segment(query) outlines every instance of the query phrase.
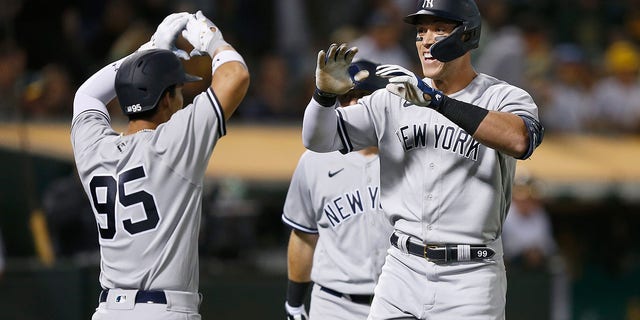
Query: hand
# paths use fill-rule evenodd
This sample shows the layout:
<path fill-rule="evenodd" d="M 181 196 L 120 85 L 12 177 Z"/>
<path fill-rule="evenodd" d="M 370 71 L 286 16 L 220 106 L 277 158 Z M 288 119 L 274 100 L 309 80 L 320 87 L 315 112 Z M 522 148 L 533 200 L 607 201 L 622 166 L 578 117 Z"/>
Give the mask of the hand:
<path fill-rule="evenodd" d="M 200 56 L 207 54 L 212 58 L 214 53 L 219 47 L 229 44 L 224 39 L 220 29 L 199 10 L 195 14 L 190 16 L 186 25 L 186 29 L 182 33 L 183 37 L 194 47 L 189 56 Z"/>
<path fill-rule="evenodd" d="M 149 42 L 142 45 L 139 49 L 139 51 L 153 49 L 157 48 L 170 50 L 177 56 L 185 60 L 189 60 L 190 56 L 183 50 L 178 49 L 175 44 L 175 42 L 179 34 L 186 26 L 191 14 L 184 12 L 179 13 L 173 13 L 166 17 L 158 26 L 156 31 L 152 36 Z"/>
<path fill-rule="evenodd" d="M 378 66 L 376 70 L 376 75 L 385 78 L 389 78 L 389 83 L 385 88 L 390 92 L 416 105 L 426 107 L 428 106 L 437 110 L 445 94 L 432 88 L 423 81 L 414 73 L 400 66 L 387 64 Z"/>
<path fill-rule="evenodd" d="M 292 307 L 287 303 L 289 302 L 285 302 L 285 308 L 287 315 L 287 320 L 308 320 L 309 318 L 305 309 L 305 308 L 304 304 L 298 307 Z"/>
<path fill-rule="evenodd" d="M 348 72 L 349 66 L 358 50 L 355 46 L 347 50 L 346 44 L 337 45 L 336 43 L 330 45 L 326 54 L 322 49 L 318 54 L 317 65 L 315 73 L 316 83 L 316 87 L 321 91 L 325 93 L 337 95 L 344 94 L 355 86 Z"/>

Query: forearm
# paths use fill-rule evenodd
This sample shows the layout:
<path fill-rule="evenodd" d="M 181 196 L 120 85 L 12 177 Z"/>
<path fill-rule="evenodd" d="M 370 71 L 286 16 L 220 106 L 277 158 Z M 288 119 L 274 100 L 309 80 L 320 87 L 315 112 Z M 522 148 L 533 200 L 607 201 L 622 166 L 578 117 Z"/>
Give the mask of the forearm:
<path fill-rule="evenodd" d="M 522 118 L 514 114 L 504 112 L 490 111 L 479 125 L 473 137 L 481 143 L 487 146 L 514 157 L 519 158 L 528 150 L 529 141 L 527 129 Z"/>
<path fill-rule="evenodd" d="M 107 114 L 108 113 L 106 106 L 110 101 L 114 99 L 116 95 L 114 83 L 117 70 L 126 57 L 104 67 L 89 78 L 80 86 L 75 95 L 73 107 L 73 115 L 74 119 L 80 113 L 89 109 L 95 109 Z"/>
<path fill-rule="evenodd" d="M 212 59 L 212 78 L 211 87 L 219 101 L 222 107 L 226 121 L 230 118 L 246 95 L 250 81 L 250 75 L 246 65 L 242 57 L 230 46 L 226 46 L 216 51 Z"/>
<path fill-rule="evenodd" d="M 337 125 L 337 116 L 334 108 L 321 106 L 319 103 L 312 99 L 307 106 L 305 111 L 303 120 L 302 137 L 304 146 L 308 149 L 317 152 L 329 152 L 339 150 L 344 148 L 338 134 Z"/>
<path fill-rule="evenodd" d="M 464 102 L 455 99 L 444 97 L 436 110 L 470 134 L 478 141 L 483 144 L 494 149 L 514 157 L 519 158 L 529 152 L 529 137 L 526 125 L 520 116 L 506 112 L 492 111 Z"/>
<path fill-rule="evenodd" d="M 289 239 L 287 259 L 288 277 L 286 298 L 288 306 L 297 307 L 302 305 L 306 296 L 308 289 L 311 284 L 311 278 L 310 278 L 313 260 L 313 256 L 318 237 L 318 234 L 306 234 L 299 231 L 292 231 Z"/>
<path fill-rule="evenodd" d="M 287 254 L 287 261 L 288 279 L 297 282 L 307 282 L 311 281 L 310 275 L 313 263 L 313 257 L 318 236 L 313 234 L 307 234 L 297 231 L 292 231 L 289 240 Z"/>

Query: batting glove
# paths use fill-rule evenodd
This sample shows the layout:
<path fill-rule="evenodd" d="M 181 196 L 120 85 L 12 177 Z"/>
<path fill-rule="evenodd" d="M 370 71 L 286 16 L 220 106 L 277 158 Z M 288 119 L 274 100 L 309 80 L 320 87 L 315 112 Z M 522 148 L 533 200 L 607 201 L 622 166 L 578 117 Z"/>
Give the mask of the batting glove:
<path fill-rule="evenodd" d="M 309 318 L 305 309 L 304 304 L 298 307 L 293 307 L 288 304 L 288 302 L 285 302 L 285 308 L 287 315 L 287 320 L 308 320 Z"/>
<path fill-rule="evenodd" d="M 378 66 L 376 70 L 376 75 L 385 78 L 389 78 L 389 83 L 385 88 L 390 92 L 416 105 L 426 107 L 437 109 L 442 101 L 444 94 L 439 91 L 434 89 L 428 85 L 414 73 L 400 66 L 387 64 Z"/>
<path fill-rule="evenodd" d="M 325 93 L 336 95 L 344 94 L 355 86 L 348 72 L 348 68 L 358 50 L 357 47 L 347 48 L 346 44 L 338 45 L 334 43 L 330 45 L 328 51 L 321 50 L 318 54 L 316 72 L 315 70 L 316 85 L 317 89 Z M 367 78 L 363 74 L 362 79 Z"/>
<path fill-rule="evenodd" d="M 229 45 L 224 39 L 220 29 L 199 10 L 195 14 L 190 16 L 186 25 L 186 29 L 182 32 L 182 36 L 194 47 L 189 56 L 201 56 L 207 54 L 211 57 L 213 57 L 213 53 L 220 47 L 225 45 Z"/>
<path fill-rule="evenodd" d="M 186 51 L 178 49 L 175 44 L 176 39 L 180 33 L 186 26 L 191 14 L 184 12 L 179 13 L 174 13 L 167 16 L 158 26 L 156 31 L 152 36 L 149 42 L 142 45 L 139 49 L 140 51 L 158 48 L 159 49 L 164 49 L 171 50 L 176 56 L 185 60 L 189 60 L 190 58 Z"/>

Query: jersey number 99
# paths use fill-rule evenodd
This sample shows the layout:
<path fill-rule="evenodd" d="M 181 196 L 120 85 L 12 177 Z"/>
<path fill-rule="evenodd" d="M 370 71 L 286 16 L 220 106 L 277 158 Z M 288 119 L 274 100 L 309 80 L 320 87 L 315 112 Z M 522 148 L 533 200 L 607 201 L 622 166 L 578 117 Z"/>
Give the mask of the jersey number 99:
<path fill-rule="evenodd" d="M 121 205 L 127 207 L 138 203 L 142 204 L 145 214 L 145 219 L 140 221 L 134 222 L 130 219 L 122 221 L 124 229 L 131 235 L 153 229 L 157 226 L 160 220 L 156 204 L 152 195 L 145 191 L 139 191 L 128 194 L 125 193 L 124 187 L 125 183 L 146 177 L 143 167 L 141 166 L 126 171 L 121 174 L 117 181 L 111 176 L 94 176 L 91 180 L 89 185 L 95 212 L 106 215 L 106 229 L 99 225 L 99 233 L 101 238 L 106 239 L 114 239 L 116 232 L 116 196 Z M 102 202 L 98 202 L 97 190 L 101 188 L 106 189 L 106 199 Z"/>

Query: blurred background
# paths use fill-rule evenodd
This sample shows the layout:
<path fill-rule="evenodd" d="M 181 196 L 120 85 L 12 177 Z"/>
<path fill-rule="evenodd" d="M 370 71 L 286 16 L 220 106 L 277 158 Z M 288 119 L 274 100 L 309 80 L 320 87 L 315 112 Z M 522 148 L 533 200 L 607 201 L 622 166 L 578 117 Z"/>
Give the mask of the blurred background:
<path fill-rule="evenodd" d="M 0 319 L 89 319 L 97 303 L 99 264 L 95 220 L 74 168 L 69 135 L 73 98 L 76 88 L 99 68 L 134 51 L 148 40 L 164 17 L 172 12 L 201 10 L 219 26 L 227 40 L 243 55 L 253 76 L 250 91 L 228 125 L 228 135 L 217 145 L 207 173 L 202 228 L 200 235 L 202 311 L 203 319 L 282 319 L 286 276 L 286 247 L 289 231 L 279 220 L 291 173 L 304 149 L 300 137 L 302 114 L 314 88 L 315 54 L 333 42 L 347 42 L 360 48 L 358 57 L 384 63 L 400 64 L 419 72 L 412 27 L 401 22 L 401 17 L 415 10 L 415 0 L 263 0 L 0 0 L 0 230 Z M 640 187 L 640 0 L 477 0 L 484 19 L 481 45 L 472 55 L 476 69 L 528 90 L 537 102 L 547 137 L 532 159 L 519 162 L 512 207 L 503 230 L 508 277 L 507 319 L 640 320 Z M 210 59 L 195 58 L 185 63 L 188 71 L 210 80 Z M 114 127 L 123 129 L 126 122 L 115 100 L 109 107 Z M 187 102 L 206 87 L 206 81 L 184 87 Z M 185 39 L 179 39 L 178 46 L 187 47 Z"/>

